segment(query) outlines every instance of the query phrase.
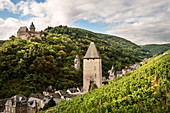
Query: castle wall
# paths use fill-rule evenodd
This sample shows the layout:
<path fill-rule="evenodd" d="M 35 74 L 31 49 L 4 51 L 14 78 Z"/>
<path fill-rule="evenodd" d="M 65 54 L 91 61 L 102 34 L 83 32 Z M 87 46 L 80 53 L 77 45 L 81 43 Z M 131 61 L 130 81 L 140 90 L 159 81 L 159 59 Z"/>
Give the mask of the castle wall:
<path fill-rule="evenodd" d="M 88 92 L 89 91 L 90 81 L 94 81 L 94 82 L 97 86 L 98 88 L 102 86 L 102 63 L 101 59 L 83 59 L 83 90 L 84 92 Z"/>
<path fill-rule="evenodd" d="M 30 28 L 31 33 L 32 32 L 35 32 L 35 28 Z"/>
<path fill-rule="evenodd" d="M 41 33 L 39 32 L 31 32 L 30 35 L 31 33 L 31 38 L 32 36 L 37 38 L 41 38 Z"/>
<path fill-rule="evenodd" d="M 30 35 L 26 32 L 18 32 L 17 35 L 17 37 L 24 38 L 22 39 L 27 39 L 27 35 L 28 36 Z"/>
<path fill-rule="evenodd" d="M 41 39 L 41 33 L 39 32 L 18 32 L 17 35 L 17 37 L 24 38 L 22 39 L 27 39 L 27 37 L 31 38 L 29 37 L 36 38 L 34 37 L 39 38 Z"/>

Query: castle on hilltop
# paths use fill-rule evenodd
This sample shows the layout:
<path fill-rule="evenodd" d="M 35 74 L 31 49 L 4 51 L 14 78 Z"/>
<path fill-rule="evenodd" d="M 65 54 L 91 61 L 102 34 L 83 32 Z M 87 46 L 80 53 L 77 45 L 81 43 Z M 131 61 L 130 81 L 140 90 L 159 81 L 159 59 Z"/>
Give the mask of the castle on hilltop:
<path fill-rule="evenodd" d="M 29 31 L 28 28 L 26 26 L 20 27 L 17 32 L 17 37 L 18 37 L 29 40 L 31 38 L 35 39 L 36 38 L 41 38 L 43 36 L 43 32 L 41 31 L 35 31 L 36 28 L 35 27 L 33 23 L 33 21 L 30 26 Z"/>
<path fill-rule="evenodd" d="M 101 57 L 100 57 L 96 47 L 94 43 L 95 42 L 91 42 L 89 47 L 87 51 L 85 56 L 83 58 L 83 92 L 87 92 L 91 90 L 92 90 L 92 87 L 95 83 L 98 88 L 102 86 L 102 61 Z"/>

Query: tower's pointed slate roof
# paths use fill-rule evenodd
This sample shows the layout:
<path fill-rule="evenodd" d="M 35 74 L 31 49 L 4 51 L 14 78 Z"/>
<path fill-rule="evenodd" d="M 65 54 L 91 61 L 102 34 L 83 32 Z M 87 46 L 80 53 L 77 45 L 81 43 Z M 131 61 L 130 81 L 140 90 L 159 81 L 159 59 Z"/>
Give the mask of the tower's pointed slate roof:
<path fill-rule="evenodd" d="M 35 28 L 35 27 L 33 23 L 33 21 L 30 26 L 30 28 L 36 29 Z"/>
<path fill-rule="evenodd" d="M 97 59 L 100 58 L 102 57 L 100 57 L 94 42 L 91 42 L 89 47 L 87 51 L 85 56 L 83 57 L 84 59 L 97 58 Z"/>

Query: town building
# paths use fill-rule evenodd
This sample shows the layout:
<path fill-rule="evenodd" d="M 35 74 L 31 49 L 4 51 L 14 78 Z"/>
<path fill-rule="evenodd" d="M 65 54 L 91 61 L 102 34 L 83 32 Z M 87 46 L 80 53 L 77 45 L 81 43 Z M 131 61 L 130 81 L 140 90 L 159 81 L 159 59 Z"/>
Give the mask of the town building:
<path fill-rule="evenodd" d="M 44 108 L 45 104 L 46 104 L 50 101 L 48 99 L 47 103 L 46 100 L 44 96 L 39 95 L 31 93 L 28 99 L 27 106 L 27 113 L 37 113 L 35 112 L 39 111 Z"/>
<path fill-rule="evenodd" d="M 66 91 L 68 94 L 72 94 L 79 93 L 79 90 L 76 88 L 70 88 Z"/>
<path fill-rule="evenodd" d="M 0 99 L 0 113 L 4 113 L 5 107 L 5 103 L 6 103 L 8 99 L 7 98 L 5 99 Z"/>
<path fill-rule="evenodd" d="M 61 90 L 55 91 L 55 95 L 57 93 L 60 95 L 61 99 L 70 100 L 72 98 L 78 96 L 76 95 L 69 94 L 66 92 L 61 91 L 63 90 Z"/>
<path fill-rule="evenodd" d="M 5 113 L 27 113 L 27 98 L 24 96 L 19 94 L 17 95 L 16 95 L 7 100 L 6 104 L 5 105 Z"/>
<path fill-rule="evenodd" d="M 139 63 L 143 64 L 149 60 L 151 59 L 149 58 L 145 58 Z"/>
<path fill-rule="evenodd" d="M 80 95 L 84 93 L 82 92 L 80 87 L 76 87 L 78 88 L 70 88 L 65 92 L 71 95 Z"/>
<path fill-rule="evenodd" d="M 118 77 L 122 77 L 123 76 L 122 71 L 116 71 L 116 76 Z"/>
<path fill-rule="evenodd" d="M 123 76 L 127 73 L 133 72 L 134 71 L 141 66 L 137 63 L 138 64 L 130 64 L 130 65 L 125 67 L 125 69 L 122 69 L 122 74 Z"/>
<path fill-rule="evenodd" d="M 59 93 L 54 93 L 53 95 L 52 93 L 52 98 L 56 105 L 58 105 L 60 103 L 61 97 Z"/>
<path fill-rule="evenodd" d="M 38 110 L 37 105 L 38 104 L 36 100 L 32 100 L 31 102 L 30 99 L 27 103 L 27 113 L 37 113 Z"/>
<path fill-rule="evenodd" d="M 98 88 L 102 86 L 102 58 L 100 57 L 94 42 L 91 42 L 89 47 L 84 57 L 83 58 L 83 92 L 87 92 L 91 90 L 92 89 L 92 85 L 95 84 L 96 84 Z"/>
<path fill-rule="evenodd" d="M 104 85 L 108 84 L 108 79 L 106 77 L 102 77 L 102 84 Z"/>
<path fill-rule="evenodd" d="M 107 81 L 106 77 L 102 77 L 102 83 Z"/>
<path fill-rule="evenodd" d="M 18 37 L 29 40 L 31 38 L 35 39 L 36 38 L 42 39 L 40 38 L 43 36 L 43 32 L 41 31 L 35 31 L 36 28 L 35 27 L 33 23 L 34 22 L 32 22 L 29 29 L 25 26 L 19 28 L 17 32 L 17 37 Z"/>

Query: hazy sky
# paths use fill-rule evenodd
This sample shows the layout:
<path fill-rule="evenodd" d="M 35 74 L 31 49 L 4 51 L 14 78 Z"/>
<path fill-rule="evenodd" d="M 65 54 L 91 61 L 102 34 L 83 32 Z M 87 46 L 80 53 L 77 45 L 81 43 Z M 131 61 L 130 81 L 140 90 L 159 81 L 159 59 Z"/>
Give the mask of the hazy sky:
<path fill-rule="evenodd" d="M 29 26 L 33 21 L 38 31 L 39 30 L 43 30 L 49 26 L 67 25 L 68 26 L 86 29 L 91 31 L 119 36 L 131 41 L 137 44 L 162 43 L 170 43 L 170 0 L 0 0 L 0 40 L 8 39 L 10 35 L 15 35 L 20 26 L 25 26 L 29 27 Z"/>

